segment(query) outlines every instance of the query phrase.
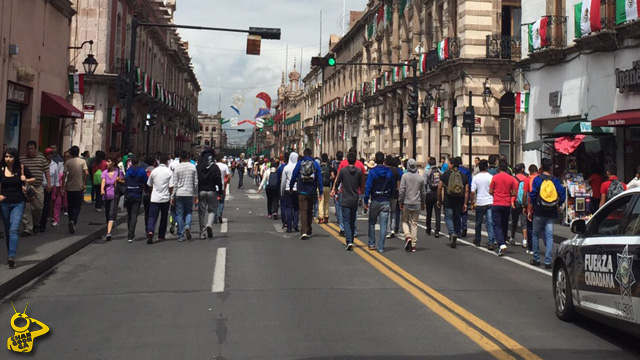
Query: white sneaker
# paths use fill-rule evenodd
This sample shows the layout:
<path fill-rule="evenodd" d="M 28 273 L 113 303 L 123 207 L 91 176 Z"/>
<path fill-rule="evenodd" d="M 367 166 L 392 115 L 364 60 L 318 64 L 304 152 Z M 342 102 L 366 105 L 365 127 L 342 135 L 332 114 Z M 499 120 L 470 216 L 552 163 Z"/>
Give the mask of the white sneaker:
<path fill-rule="evenodd" d="M 128 243 L 132 243 L 135 241 L 132 239 L 128 239 Z"/>
<path fill-rule="evenodd" d="M 300 240 L 304 240 L 308 238 L 309 236 L 306 234 L 302 234 L 300 238 L 302 239 Z"/>
<path fill-rule="evenodd" d="M 525 248 L 527 248 L 527 244 L 528 244 L 526 239 L 524 239 L 522 243 L 522 247 Z"/>
<path fill-rule="evenodd" d="M 54 227 L 58 227 L 59 225 L 59 223 L 57 222 L 53 222 L 51 226 Z"/>
<path fill-rule="evenodd" d="M 530 250 L 526 250 L 526 254 L 531 255 L 533 254 L 533 251 Z"/>
<path fill-rule="evenodd" d="M 507 246 L 503 244 L 504 245 L 501 245 L 498 252 L 498 256 L 503 256 L 505 253 L 507 249 Z"/>

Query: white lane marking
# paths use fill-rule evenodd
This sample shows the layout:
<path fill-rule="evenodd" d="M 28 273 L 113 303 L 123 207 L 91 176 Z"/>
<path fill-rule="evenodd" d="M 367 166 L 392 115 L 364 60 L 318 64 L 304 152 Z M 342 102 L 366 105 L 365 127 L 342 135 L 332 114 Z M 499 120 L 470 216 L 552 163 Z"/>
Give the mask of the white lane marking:
<path fill-rule="evenodd" d="M 250 189 L 246 190 L 246 193 L 252 194 L 256 194 L 257 192 L 257 190 L 255 189 Z"/>
<path fill-rule="evenodd" d="M 273 225 L 275 229 L 278 233 L 282 233 L 286 231 L 286 229 L 282 228 L 282 226 L 280 222 L 276 223 L 273 224 Z"/>
<path fill-rule="evenodd" d="M 228 230 L 228 220 L 227 218 L 223 218 L 223 223 L 222 221 L 220 232 L 222 233 L 226 233 Z"/>
<path fill-rule="evenodd" d="M 523 261 L 507 256 L 501 256 L 506 260 L 510 261 L 516 264 L 524 267 L 538 272 L 552 277 L 552 272 L 544 270 L 538 267 L 533 266 Z M 466 241 L 458 238 L 457 242 L 465 244 L 484 252 L 491 254 L 498 257 L 497 253 L 493 251 L 487 249 L 483 247 L 477 247 L 471 242 Z M 418 224 L 419 227 L 426 229 L 426 226 L 422 225 L 423 224 Z M 449 236 L 441 232 L 440 234 L 446 237 Z"/>
<path fill-rule="evenodd" d="M 228 186 L 226 188 L 226 194 L 227 196 L 230 195 L 230 190 Z"/>
<path fill-rule="evenodd" d="M 226 258 L 226 248 L 219 248 L 217 251 L 216 261 L 214 269 L 213 279 L 212 286 L 212 292 L 223 292 L 225 287 L 225 280 Z"/>
<path fill-rule="evenodd" d="M 252 200 L 256 200 L 261 199 L 264 197 L 261 195 L 247 195 L 248 199 Z"/>

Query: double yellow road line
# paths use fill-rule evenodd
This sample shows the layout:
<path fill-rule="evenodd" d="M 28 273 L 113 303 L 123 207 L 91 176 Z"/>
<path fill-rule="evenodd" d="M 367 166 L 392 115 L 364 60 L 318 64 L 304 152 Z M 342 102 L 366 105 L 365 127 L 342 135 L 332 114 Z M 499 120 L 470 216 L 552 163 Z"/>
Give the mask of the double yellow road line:
<path fill-rule="evenodd" d="M 511 359 L 540 360 L 542 359 L 505 334 L 474 315 L 424 283 L 376 251 L 370 251 L 366 250 L 367 245 L 355 238 L 354 243 L 354 252 L 375 268 L 412 295 L 431 310 L 453 326 L 497 359 Z M 320 225 L 339 242 L 344 243 L 343 237 L 339 235 L 339 227 L 333 223 Z"/>

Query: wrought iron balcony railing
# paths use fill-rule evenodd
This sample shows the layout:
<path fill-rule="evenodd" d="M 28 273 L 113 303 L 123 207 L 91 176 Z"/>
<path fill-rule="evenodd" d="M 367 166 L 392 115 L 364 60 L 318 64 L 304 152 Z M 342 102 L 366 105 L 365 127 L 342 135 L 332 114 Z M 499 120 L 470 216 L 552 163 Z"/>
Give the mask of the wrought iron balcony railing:
<path fill-rule="evenodd" d="M 521 37 L 506 36 L 496 32 L 496 34 L 488 35 L 486 39 L 486 57 L 494 59 L 503 59 L 507 60 L 514 59 L 521 59 Z"/>

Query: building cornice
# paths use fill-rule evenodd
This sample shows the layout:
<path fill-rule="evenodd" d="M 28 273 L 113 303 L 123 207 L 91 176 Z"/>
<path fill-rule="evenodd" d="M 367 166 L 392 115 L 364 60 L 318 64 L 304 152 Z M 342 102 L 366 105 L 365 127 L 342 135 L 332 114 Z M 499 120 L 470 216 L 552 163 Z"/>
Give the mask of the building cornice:
<path fill-rule="evenodd" d="M 76 11 L 73 7 L 72 1 L 68 0 L 44 0 L 48 3 L 63 15 L 70 20 L 75 14 L 76 16 Z"/>

